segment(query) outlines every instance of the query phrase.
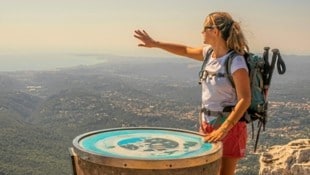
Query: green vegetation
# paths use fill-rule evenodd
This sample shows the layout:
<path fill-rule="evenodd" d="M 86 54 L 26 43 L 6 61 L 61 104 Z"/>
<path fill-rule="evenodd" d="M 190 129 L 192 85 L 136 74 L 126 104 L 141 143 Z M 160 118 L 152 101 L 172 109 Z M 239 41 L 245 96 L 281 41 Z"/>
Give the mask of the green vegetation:
<path fill-rule="evenodd" d="M 0 73 L 1 88 L 0 93 L 0 175 L 37 175 L 46 174 L 50 175 L 71 174 L 71 161 L 67 147 L 72 147 L 72 141 L 76 136 L 90 131 L 110 128 L 125 127 L 149 127 L 153 126 L 185 129 L 197 131 L 197 124 L 198 108 L 200 101 L 200 88 L 197 84 L 197 72 L 200 63 L 186 62 L 177 63 L 169 63 L 100 65 L 89 67 L 84 67 L 48 72 L 26 72 Z M 309 93 L 309 80 L 300 78 L 298 73 L 291 72 L 290 76 L 276 78 L 272 85 L 269 114 L 270 118 L 265 132 L 261 134 L 259 145 L 259 151 L 263 151 L 266 147 L 276 144 L 284 144 L 293 139 L 309 137 L 309 97 L 304 95 Z M 242 160 L 238 168 L 238 175 L 256 175 L 258 171 L 258 154 L 252 153 L 254 142 L 249 138 L 247 159 Z M 294 88 L 296 83 L 300 87 L 298 92 Z M 287 82 L 295 82 L 294 86 Z M 191 69 L 196 65 L 197 69 Z"/>

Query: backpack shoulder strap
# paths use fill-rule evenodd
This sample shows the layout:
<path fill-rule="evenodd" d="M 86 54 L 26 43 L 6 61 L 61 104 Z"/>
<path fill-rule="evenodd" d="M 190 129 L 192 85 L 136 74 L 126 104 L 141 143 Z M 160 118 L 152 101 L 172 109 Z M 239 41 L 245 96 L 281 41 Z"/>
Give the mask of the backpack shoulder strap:
<path fill-rule="evenodd" d="M 231 72 L 231 67 L 233 59 L 238 55 L 236 54 L 233 50 L 231 54 L 230 53 L 224 64 L 226 68 L 226 71 L 228 79 L 230 82 L 233 88 L 235 88 L 235 86 Z"/>
<path fill-rule="evenodd" d="M 207 52 L 202 65 L 201 70 L 202 72 L 204 70 L 205 66 L 209 60 L 210 57 L 213 51 L 212 47 L 211 49 L 210 47 Z"/>
<path fill-rule="evenodd" d="M 201 84 L 201 80 L 203 76 L 205 67 L 207 63 L 208 62 L 211 55 L 213 51 L 214 50 L 210 47 L 207 52 L 202 64 L 201 69 L 199 73 L 199 84 Z"/>

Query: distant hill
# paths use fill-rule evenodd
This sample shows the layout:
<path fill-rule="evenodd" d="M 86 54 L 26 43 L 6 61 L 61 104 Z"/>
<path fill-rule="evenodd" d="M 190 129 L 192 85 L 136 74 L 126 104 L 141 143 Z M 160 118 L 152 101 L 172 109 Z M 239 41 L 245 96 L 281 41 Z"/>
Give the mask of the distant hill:
<path fill-rule="evenodd" d="M 0 92 L 0 103 L 1 105 L 0 110 L 12 114 L 16 113 L 16 115 L 21 116 L 21 120 L 24 119 L 24 121 L 27 117 L 31 116 L 38 106 L 40 104 L 41 100 L 39 97 L 35 96 L 19 91 L 15 91 L 11 92 Z M 7 90 L 4 91 L 8 91 L 8 88 Z"/>
<path fill-rule="evenodd" d="M 37 175 L 45 174 L 54 175 L 71 173 L 71 165 L 67 148 L 72 146 L 73 138 L 83 133 L 95 130 L 120 127 L 149 127 L 153 126 L 185 129 L 197 131 L 197 119 L 200 100 L 200 87 L 198 83 L 198 72 L 200 68 L 200 63 L 195 61 L 169 58 L 163 59 L 144 60 L 131 58 L 127 60 L 120 59 L 105 63 L 91 66 L 81 66 L 55 71 L 36 71 L 4 72 L 0 73 L 1 88 L 0 89 L 0 175 L 12 174 L 16 175 L 29 174 Z M 306 75 L 310 75 L 309 69 L 310 57 L 290 56 L 292 57 L 284 57 L 287 65 L 287 74 L 279 76 L 275 71 L 270 91 L 270 117 L 267 125 L 266 132 L 262 133 L 259 145 L 259 151 L 275 144 L 282 144 L 298 138 L 309 138 L 309 113 L 310 109 L 309 88 L 310 84 L 309 79 Z M 256 175 L 258 171 L 258 156 L 252 152 L 254 143 L 249 139 L 248 148 L 248 156 L 238 165 L 238 175 Z"/>
<path fill-rule="evenodd" d="M 10 91 L 15 91 L 13 90 L 18 91 L 20 89 L 25 88 L 25 84 L 22 82 L 18 80 L 7 75 L 4 74 L 0 76 L 0 86 L 1 92 Z"/>

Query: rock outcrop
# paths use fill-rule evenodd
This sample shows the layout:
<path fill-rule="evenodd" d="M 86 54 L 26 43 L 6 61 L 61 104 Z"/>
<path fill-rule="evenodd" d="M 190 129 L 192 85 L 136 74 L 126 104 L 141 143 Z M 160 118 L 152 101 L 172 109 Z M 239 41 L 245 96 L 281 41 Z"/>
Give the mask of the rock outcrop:
<path fill-rule="evenodd" d="M 292 141 L 286 145 L 279 146 L 275 146 L 271 147 L 268 151 L 262 154 L 260 158 L 260 170 L 259 174 L 262 175 L 310 175 L 310 139 L 301 139 Z"/>

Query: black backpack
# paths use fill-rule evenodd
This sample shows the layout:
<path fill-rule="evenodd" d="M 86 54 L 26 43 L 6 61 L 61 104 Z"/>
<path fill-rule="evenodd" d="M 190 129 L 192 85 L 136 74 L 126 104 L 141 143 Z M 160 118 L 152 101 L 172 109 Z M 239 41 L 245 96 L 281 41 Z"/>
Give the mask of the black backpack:
<path fill-rule="evenodd" d="M 257 121 L 257 125 L 258 129 L 254 148 L 254 152 L 256 151 L 260 133 L 262 126 L 265 131 L 265 126 L 267 122 L 268 114 L 267 116 L 268 104 L 268 92 L 271 80 L 275 65 L 277 65 L 277 69 L 279 74 L 284 74 L 287 69 L 278 49 L 272 49 L 272 60 L 269 64 L 269 47 L 265 47 L 264 50 L 263 56 L 261 56 L 251 53 L 246 52 L 244 56 L 249 70 L 249 74 L 251 86 L 251 93 L 252 97 L 251 104 L 246 113 L 241 120 L 245 121 L 252 124 L 252 138 L 254 138 L 254 122 Z M 231 73 L 231 65 L 233 60 L 238 54 L 232 51 L 224 63 L 226 72 L 223 76 L 227 77 L 231 83 L 234 88 L 235 88 L 234 82 Z M 206 65 L 214 49 L 210 48 L 207 52 L 206 56 L 202 65 L 201 70 L 199 73 L 200 83 L 203 78 L 205 65 Z"/>

